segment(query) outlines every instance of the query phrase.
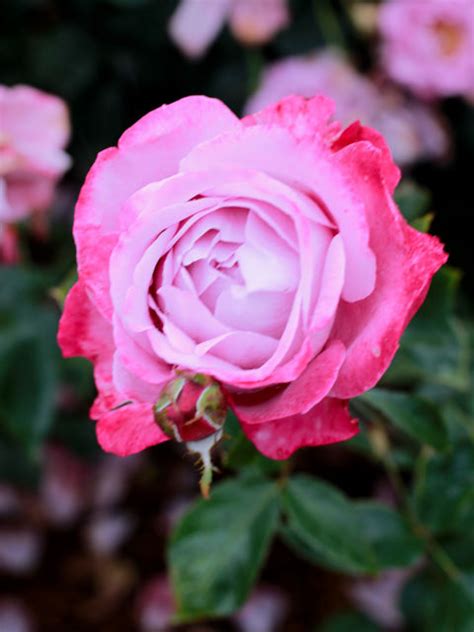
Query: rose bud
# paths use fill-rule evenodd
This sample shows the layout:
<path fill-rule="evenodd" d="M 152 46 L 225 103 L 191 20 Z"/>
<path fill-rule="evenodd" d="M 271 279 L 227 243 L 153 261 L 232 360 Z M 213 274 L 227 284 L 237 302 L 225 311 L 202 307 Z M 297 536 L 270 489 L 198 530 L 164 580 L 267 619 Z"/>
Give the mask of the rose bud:
<path fill-rule="evenodd" d="M 204 497 L 208 497 L 213 468 L 210 456 L 211 449 L 221 438 L 227 411 L 227 403 L 224 395 L 219 385 L 209 377 L 201 374 L 189 376 L 182 375 L 168 383 L 164 388 L 154 408 L 155 420 L 162 431 L 169 437 L 179 442 L 185 442 L 189 451 L 199 454 L 202 466 L 202 474 L 200 482 L 201 490 Z"/>
<path fill-rule="evenodd" d="M 163 390 L 154 408 L 155 420 L 159 426 L 167 436 L 179 442 L 197 441 L 213 435 L 222 428 L 226 417 L 227 407 L 225 398 L 218 384 L 206 376 L 198 374 L 190 377 L 181 376 L 170 382 Z"/>

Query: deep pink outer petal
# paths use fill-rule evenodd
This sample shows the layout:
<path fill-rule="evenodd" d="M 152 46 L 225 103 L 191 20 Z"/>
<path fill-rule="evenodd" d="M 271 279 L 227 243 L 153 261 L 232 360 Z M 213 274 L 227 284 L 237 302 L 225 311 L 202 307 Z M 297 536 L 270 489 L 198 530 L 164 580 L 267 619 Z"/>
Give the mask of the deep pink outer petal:
<path fill-rule="evenodd" d="M 91 418 L 96 419 L 115 406 L 121 404 L 124 400 L 114 388 L 112 378 L 112 363 L 114 351 L 114 344 L 112 334 L 112 326 L 100 314 L 91 302 L 84 284 L 79 280 L 71 289 L 66 299 L 63 314 L 59 323 L 58 342 L 64 357 L 84 357 L 93 363 L 95 383 L 98 391 L 98 395 L 90 411 Z"/>
<path fill-rule="evenodd" d="M 339 369 L 345 359 L 345 349 L 342 343 L 335 341 L 310 363 L 300 377 L 272 396 L 272 389 L 260 392 L 257 401 L 254 396 L 243 393 L 229 394 L 231 406 L 241 422 L 249 424 L 260 424 L 271 420 L 270 424 L 276 420 L 307 413 L 326 396 L 336 380 Z"/>
<path fill-rule="evenodd" d="M 379 173 L 385 185 L 390 193 L 392 194 L 400 179 L 401 173 L 399 168 L 395 165 L 389 148 L 383 136 L 377 131 L 369 127 L 363 126 L 358 120 L 345 129 L 333 144 L 332 147 L 336 151 L 359 141 L 368 141 L 381 153 L 378 155 L 377 162 Z"/>
<path fill-rule="evenodd" d="M 115 390 L 112 377 L 112 361 L 114 349 L 111 325 L 99 313 L 90 301 L 84 284 L 80 281 L 73 286 L 67 297 L 58 333 L 58 341 L 63 353 L 67 357 L 84 356 L 94 364 L 94 377 L 99 393 L 90 411 L 91 418 L 98 420 L 96 429 L 99 442 L 104 450 L 122 456 L 138 452 L 145 448 L 168 439 L 154 422 L 152 407 L 149 403 L 133 403 L 123 406 L 126 398 Z"/>
<path fill-rule="evenodd" d="M 162 432 L 154 420 L 152 409 L 148 404 L 131 404 L 108 412 L 100 418 L 97 424 L 97 435 L 99 443 L 103 450 L 121 456 L 127 456 L 141 451 L 151 446 L 167 441 L 168 437 Z"/>
<path fill-rule="evenodd" d="M 400 337 L 424 299 L 433 275 L 448 259 L 438 238 L 413 230 L 405 221 L 384 184 L 384 174 L 386 170 L 383 153 L 367 141 L 353 143 L 338 152 L 341 167 L 351 174 L 364 198 L 371 237 L 370 243 L 378 261 L 376 285 L 372 294 L 365 300 L 351 304 L 341 301 L 332 334 L 335 340 L 340 340 L 346 345 L 347 355 L 336 382 L 331 392 L 332 396 L 347 399 L 358 395 L 373 387 L 388 368 L 399 345 Z"/>
<path fill-rule="evenodd" d="M 347 401 L 327 397 L 304 415 L 297 415 L 261 424 L 248 424 L 242 423 L 243 430 L 259 451 L 269 458 L 280 460 L 286 459 L 298 449 L 302 447 L 324 445 L 347 440 L 353 437 L 358 431 L 357 421 L 350 417 Z"/>
<path fill-rule="evenodd" d="M 70 290 L 65 300 L 64 309 L 59 325 L 58 338 L 59 345 L 65 357 L 71 357 L 84 356 L 92 362 L 96 361 L 99 355 L 112 354 L 114 349 L 111 325 L 100 315 L 91 302 L 83 283 L 79 280 Z"/>
<path fill-rule="evenodd" d="M 294 137 L 300 140 L 305 139 L 318 143 L 334 140 L 341 129 L 339 122 L 329 122 L 334 112 L 336 104 L 330 99 L 320 94 L 309 99 L 299 96 L 288 96 L 256 113 L 246 116 L 242 121 L 244 125 L 251 126 L 257 125 L 281 127 L 291 132 Z"/>

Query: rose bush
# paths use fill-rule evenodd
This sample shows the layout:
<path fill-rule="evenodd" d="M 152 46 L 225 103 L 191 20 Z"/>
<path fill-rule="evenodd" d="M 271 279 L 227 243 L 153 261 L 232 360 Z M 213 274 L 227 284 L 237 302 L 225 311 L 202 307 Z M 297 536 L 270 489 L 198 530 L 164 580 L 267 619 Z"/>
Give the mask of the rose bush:
<path fill-rule="evenodd" d="M 301 446 L 324 444 L 347 439 L 357 433 L 357 423 L 349 414 L 347 400 L 373 387 L 390 364 L 403 331 L 425 297 L 432 276 L 447 258 L 439 241 L 408 226 L 391 197 L 400 175 L 380 134 L 355 122 L 346 129 L 331 120 L 332 102 L 321 96 L 309 100 L 293 96 L 241 121 L 219 101 L 202 97 L 189 97 L 149 113 L 124 133 L 117 146 L 101 152 L 89 173 L 78 200 L 74 224 L 79 279 L 68 295 L 58 337 L 65 356 L 85 356 L 93 362 L 98 395 L 91 411 L 103 449 L 123 456 L 167 439 L 155 421 L 152 411 L 164 387 L 181 371 L 208 375 L 221 384 L 248 437 L 262 453 L 281 460 Z"/>

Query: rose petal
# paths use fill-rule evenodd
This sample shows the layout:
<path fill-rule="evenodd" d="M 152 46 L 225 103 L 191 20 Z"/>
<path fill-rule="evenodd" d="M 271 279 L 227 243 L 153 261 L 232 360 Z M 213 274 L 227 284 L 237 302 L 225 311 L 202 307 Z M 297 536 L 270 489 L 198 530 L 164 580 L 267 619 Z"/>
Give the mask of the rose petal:
<path fill-rule="evenodd" d="M 100 153 L 88 174 L 76 207 L 74 232 L 77 248 L 79 274 L 94 296 L 94 301 L 102 314 L 110 318 L 112 311 L 109 295 L 108 264 L 111 252 L 117 239 L 119 212 L 122 205 L 130 195 L 148 183 L 161 180 L 178 172 L 178 162 L 193 146 L 241 123 L 220 101 L 203 97 L 188 97 L 169 105 L 163 106 L 146 115 L 123 134 L 117 148 L 110 148 Z"/>
<path fill-rule="evenodd" d="M 130 404 L 108 412 L 101 417 L 97 424 L 97 435 L 99 443 L 104 451 L 121 456 L 127 456 L 139 452 L 148 447 L 167 441 L 168 437 L 162 432 L 154 420 L 151 404 Z"/>
<path fill-rule="evenodd" d="M 212 355 L 224 360 L 240 369 L 251 369 L 258 368 L 268 360 L 274 352 L 277 346 L 277 341 L 273 338 L 256 332 L 238 331 L 231 331 L 212 340 L 207 341 L 197 346 L 196 353 L 200 354 L 205 349 L 207 353 L 212 353 Z"/>
<path fill-rule="evenodd" d="M 348 146 L 338 152 L 338 158 L 342 167 L 356 179 L 364 198 L 371 229 L 371 245 L 380 262 L 376 287 L 370 297 L 356 304 L 340 303 L 332 335 L 347 346 L 347 357 L 333 390 L 334 396 L 345 398 L 353 397 L 373 387 L 388 367 L 398 347 L 401 335 L 425 296 L 433 275 L 447 258 L 439 241 L 435 237 L 420 233 L 408 226 L 384 187 L 380 172 L 382 156 L 378 149 L 364 140 Z"/>
<path fill-rule="evenodd" d="M 294 293 L 288 292 L 248 292 L 244 291 L 237 293 L 235 286 L 221 292 L 217 299 L 214 313 L 216 318 L 225 325 L 238 330 L 251 331 L 278 339 L 282 334 L 287 322 L 291 307 Z"/>
<path fill-rule="evenodd" d="M 64 309 L 59 325 L 58 338 L 58 343 L 65 357 L 84 356 L 93 362 L 103 353 L 112 353 L 114 347 L 111 326 L 100 314 L 91 302 L 84 284 L 79 280 L 70 290 L 65 300 Z"/>
<path fill-rule="evenodd" d="M 298 449 L 302 447 L 324 445 L 347 440 L 353 437 L 358 431 L 357 421 L 350 418 L 347 401 L 326 397 L 306 414 L 292 416 L 274 421 L 256 424 L 242 424 L 243 430 L 259 451 L 269 458 L 280 460 L 286 459 Z"/>
<path fill-rule="evenodd" d="M 232 407 L 238 417 L 243 423 L 252 424 L 258 424 L 288 417 L 307 413 L 327 395 L 337 378 L 339 369 L 345 359 L 345 349 L 342 343 L 335 341 L 314 359 L 297 379 L 275 395 L 271 391 L 258 393 L 230 393 Z"/>
<path fill-rule="evenodd" d="M 310 326 L 311 330 L 320 330 L 326 326 L 334 317 L 338 306 L 344 282 L 345 274 L 345 258 L 344 245 L 340 235 L 336 235 L 332 240 L 329 246 L 321 276 L 320 289 L 316 299 L 316 304 L 311 316 L 311 322 Z"/>
<path fill-rule="evenodd" d="M 181 169 L 189 171 L 218 168 L 222 163 L 263 171 L 275 179 L 289 184 L 294 188 L 311 192 L 320 201 L 319 206 L 330 210 L 344 241 L 347 263 L 343 299 L 353 302 L 363 299 L 371 293 L 375 285 L 376 261 L 368 243 L 369 235 L 364 205 L 352 184 L 353 180 L 340 169 L 331 152 L 329 141 L 334 142 L 335 136 L 327 137 L 326 119 L 333 109 L 328 100 L 315 98 L 308 101 L 297 97 L 289 97 L 273 108 L 268 108 L 257 115 L 245 118 L 247 129 L 222 134 L 217 139 L 201 143 L 191 151 L 181 163 Z M 324 121 L 323 131 L 317 133 L 317 120 Z"/>

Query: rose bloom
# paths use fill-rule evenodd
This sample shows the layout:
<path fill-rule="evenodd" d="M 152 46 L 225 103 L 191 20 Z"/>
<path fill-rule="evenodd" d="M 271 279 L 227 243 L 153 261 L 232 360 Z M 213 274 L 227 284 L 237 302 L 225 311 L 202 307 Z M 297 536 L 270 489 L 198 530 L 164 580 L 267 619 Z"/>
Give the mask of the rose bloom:
<path fill-rule="evenodd" d="M 396 81 L 406 86 L 419 96 L 427 98 L 463 95 L 474 98 L 474 8 L 471 0 L 389 0 L 381 4 L 379 16 L 379 25 L 382 41 L 381 55 L 383 64 L 389 75 Z"/>
<path fill-rule="evenodd" d="M 380 87 L 368 77 L 361 74 L 340 54 L 330 49 L 306 56 L 298 56 L 286 58 L 271 65 L 264 71 L 259 87 L 249 100 L 245 108 L 246 113 L 256 112 L 285 96 L 293 94 L 309 97 L 322 93 L 331 97 L 337 104 L 336 116 L 345 125 L 357 119 L 381 132 L 390 148 L 396 163 L 405 166 L 422 159 L 439 158 L 448 152 L 448 139 L 440 118 L 433 109 L 426 105 L 409 100 L 393 87 L 384 85 Z"/>
<path fill-rule="evenodd" d="M 400 175 L 380 134 L 355 122 L 346 129 L 331 120 L 333 102 L 321 96 L 309 100 L 293 96 L 241 121 L 219 101 L 196 95 L 150 112 L 124 133 L 117 146 L 101 152 L 88 175 L 76 207 L 74 231 L 77 248 L 79 280 L 68 294 L 58 339 L 65 356 L 85 356 L 93 362 L 98 395 L 91 411 L 103 449 L 123 456 L 166 440 L 154 417 L 153 408 L 166 384 L 176 378 L 176 371 L 210 376 L 220 383 L 247 436 L 268 457 L 283 459 L 299 447 L 347 440 L 357 432 L 357 422 L 350 417 L 347 400 L 373 387 L 388 367 L 398 347 L 400 336 L 426 295 L 431 278 L 447 258 L 438 239 L 410 228 L 391 197 Z"/>
<path fill-rule="evenodd" d="M 289 23 L 287 0 L 181 0 L 169 23 L 169 35 L 176 44 L 188 57 L 195 58 L 202 56 L 227 21 L 234 36 L 241 42 L 247 45 L 255 45 L 264 44 Z"/>

